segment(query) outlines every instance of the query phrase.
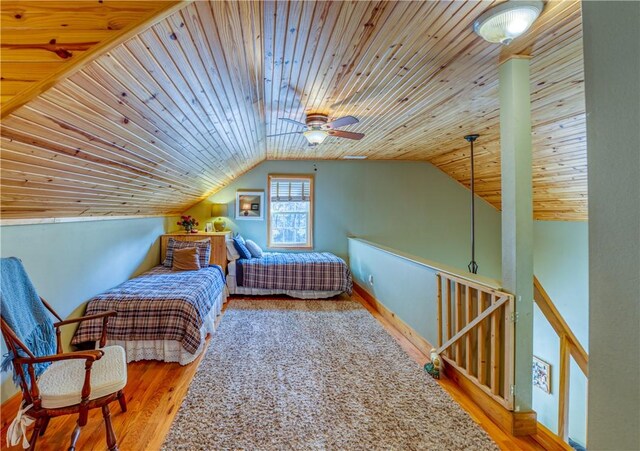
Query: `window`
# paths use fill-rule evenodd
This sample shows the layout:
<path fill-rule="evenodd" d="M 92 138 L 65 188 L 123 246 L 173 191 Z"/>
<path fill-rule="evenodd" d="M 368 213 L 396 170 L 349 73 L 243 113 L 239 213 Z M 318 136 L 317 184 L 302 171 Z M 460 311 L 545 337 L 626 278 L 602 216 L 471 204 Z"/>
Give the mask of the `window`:
<path fill-rule="evenodd" d="M 274 248 L 313 248 L 313 175 L 269 175 L 268 180 L 269 191 L 268 198 L 268 246 Z"/>

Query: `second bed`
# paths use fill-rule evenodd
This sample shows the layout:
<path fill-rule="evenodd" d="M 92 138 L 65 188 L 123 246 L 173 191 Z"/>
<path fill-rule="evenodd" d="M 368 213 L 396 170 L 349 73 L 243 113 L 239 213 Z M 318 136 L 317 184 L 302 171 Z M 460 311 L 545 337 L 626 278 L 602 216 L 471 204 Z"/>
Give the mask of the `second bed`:
<path fill-rule="evenodd" d="M 311 253 L 265 253 L 261 258 L 241 259 L 231 260 L 228 265 L 227 285 L 230 294 L 251 295 L 271 295 L 282 294 L 301 299 L 321 299 L 336 296 L 344 292 L 351 294 L 352 290 L 352 279 L 350 271 L 344 260 L 330 253 L 321 252 Z"/>

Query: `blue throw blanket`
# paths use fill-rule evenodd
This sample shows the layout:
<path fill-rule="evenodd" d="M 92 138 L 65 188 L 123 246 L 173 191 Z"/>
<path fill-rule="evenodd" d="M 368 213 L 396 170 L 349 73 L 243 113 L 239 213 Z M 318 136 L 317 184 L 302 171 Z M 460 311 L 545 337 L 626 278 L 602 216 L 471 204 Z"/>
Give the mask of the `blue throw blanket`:
<path fill-rule="evenodd" d="M 41 301 L 20 260 L 14 257 L 0 259 L 0 304 L 2 317 L 17 336 L 28 348 L 37 357 L 56 354 L 56 341 L 54 328 L 48 312 Z M 3 357 L 1 365 L 2 371 L 8 371 L 12 366 L 13 353 L 11 351 Z M 34 365 L 36 377 L 42 374 L 50 363 Z M 14 368 L 13 380 L 18 384 L 19 380 Z"/>

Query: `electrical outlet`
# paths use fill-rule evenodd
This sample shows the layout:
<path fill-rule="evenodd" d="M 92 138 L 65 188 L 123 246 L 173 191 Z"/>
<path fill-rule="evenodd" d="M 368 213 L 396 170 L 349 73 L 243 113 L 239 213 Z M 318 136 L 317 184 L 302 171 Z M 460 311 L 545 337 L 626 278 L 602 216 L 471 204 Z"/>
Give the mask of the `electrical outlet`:
<path fill-rule="evenodd" d="M 368 277 L 368 281 L 371 286 L 373 286 L 374 282 L 373 277 L 374 276 L 370 274 Z"/>

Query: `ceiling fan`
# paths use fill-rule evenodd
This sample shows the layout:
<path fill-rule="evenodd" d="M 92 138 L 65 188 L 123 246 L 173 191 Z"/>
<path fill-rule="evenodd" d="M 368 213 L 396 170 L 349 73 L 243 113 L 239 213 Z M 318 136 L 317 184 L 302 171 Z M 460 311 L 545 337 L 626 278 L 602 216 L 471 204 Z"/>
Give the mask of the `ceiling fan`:
<path fill-rule="evenodd" d="M 361 133 L 350 132 L 337 129 L 338 128 L 358 123 L 358 119 L 352 116 L 345 116 L 329 122 L 327 115 L 321 114 L 310 114 L 306 116 L 306 123 L 301 122 L 287 118 L 279 118 L 279 119 L 306 129 L 298 131 L 271 135 L 267 137 L 272 137 L 295 134 L 300 134 L 304 136 L 312 146 L 322 143 L 328 136 L 358 140 L 362 139 L 365 135 Z"/>

